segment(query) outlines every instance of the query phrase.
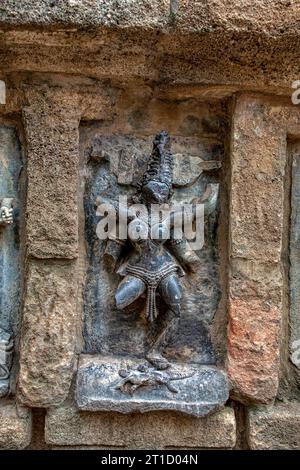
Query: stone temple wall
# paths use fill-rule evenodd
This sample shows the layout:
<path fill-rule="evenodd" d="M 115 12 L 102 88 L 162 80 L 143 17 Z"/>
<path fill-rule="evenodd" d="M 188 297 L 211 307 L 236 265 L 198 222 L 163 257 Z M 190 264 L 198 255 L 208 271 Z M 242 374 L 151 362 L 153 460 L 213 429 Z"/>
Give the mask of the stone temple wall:
<path fill-rule="evenodd" d="M 298 0 L 118 0 L 1 0 L 0 13 L 0 199 L 13 198 L 13 224 L 0 227 L 0 360 L 9 366 L 9 378 L 0 379 L 0 449 L 106 448 L 123 449 L 194 449 L 300 449 L 300 260 L 299 255 L 300 167 L 300 47 L 300 4 Z M 202 418 L 170 410 L 123 414 L 113 411 L 87 411 L 78 408 L 76 377 L 82 354 L 122 354 L 143 349 L 143 338 L 139 333 L 143 320 L 131 327 L 130 315 L 124 324 L 117 321 L 112 290 L 117 285 L 115 275 L 106 272 L 101 265 L 102 248 L 96 239 L 92 205 L 99 192 L 133 187 L 154 135 L 163 129 L 168 130 L 176 156 L 176 195 L 180 198 L 190 197 L 206 183 L 220 184 L 218 214 L 207 229 L 209 241 L 199 255 L 202 267 L 186 286 L 186 300 L 181 317 L 188 348 L 181 345 L 179 337 L 166 353 L 177 347 L 178 358 L 209 364 L 213 353 L 217 364 L 228 376 L 230 395 L 224 407 Z M 218 161 L 217 169 L 198 179 L 200 162 Z M 209 330 L 214 352 L 206 345 Z"/>

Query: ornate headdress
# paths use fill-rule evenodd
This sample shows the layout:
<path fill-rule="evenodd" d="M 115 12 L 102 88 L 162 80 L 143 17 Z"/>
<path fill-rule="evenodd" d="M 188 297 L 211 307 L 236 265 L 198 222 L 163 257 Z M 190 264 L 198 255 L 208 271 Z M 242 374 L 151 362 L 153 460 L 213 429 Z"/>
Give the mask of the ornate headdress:
<path fill-rule="evenodd" d="M 169 188 L 171 190 L 173 178 L 173 156 L 171 152 L 170 145 L 170 137 L 166 131 L 162 131 L 156 135 L 153 144 L 153 149 L 149 160 L 147 169 L 142 179 L 141 188 L 151 181 L 157 181 L 166 184 Z"/>

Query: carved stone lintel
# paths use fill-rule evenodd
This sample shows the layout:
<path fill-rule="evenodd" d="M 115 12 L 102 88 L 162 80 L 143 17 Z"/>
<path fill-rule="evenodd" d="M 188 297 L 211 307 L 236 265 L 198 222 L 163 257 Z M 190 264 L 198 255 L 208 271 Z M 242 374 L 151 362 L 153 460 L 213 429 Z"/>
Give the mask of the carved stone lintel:
<path fill-rule="evenodd" d="M 13 354 L 13 340 L 10 334 L 0 328 L 0 398 L 6 396 L 9 392 L 10 370 L 11 370 Z"/>

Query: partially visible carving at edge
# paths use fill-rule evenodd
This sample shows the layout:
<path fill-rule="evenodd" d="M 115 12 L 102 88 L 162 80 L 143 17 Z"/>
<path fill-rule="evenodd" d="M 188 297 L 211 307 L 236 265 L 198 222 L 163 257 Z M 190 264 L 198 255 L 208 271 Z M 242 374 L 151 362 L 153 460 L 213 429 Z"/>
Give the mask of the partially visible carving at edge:
<path fill-rule="evenodd" d="M 13 350 L 13 340 L 10 334 L 0 328 L 0 398 L 4 397 L 9 393 L 10 387 L 10 372 L 12 364 Z"/>
<path fill-rule="evenodd" d="M 4 397 L 9 394 L 10 388 L 10 370 L 12 365 L 13 349 L 13 340 L 10 334 L 1 328 L 0 329 L 0 398 Z M 11 225 L 13 222 L 13 198 L 3 198 L 0 205 L 0 227 L 3 227 L 7 225 Z"/>
<path fill-rule="evenodd" d="M 13 223 L 13 210 L 12 206 L 13 200 L 12 198 L 5 198 L 1 201 L 0 214 L 0 226 L 7 225 L 9 225 Z"/>

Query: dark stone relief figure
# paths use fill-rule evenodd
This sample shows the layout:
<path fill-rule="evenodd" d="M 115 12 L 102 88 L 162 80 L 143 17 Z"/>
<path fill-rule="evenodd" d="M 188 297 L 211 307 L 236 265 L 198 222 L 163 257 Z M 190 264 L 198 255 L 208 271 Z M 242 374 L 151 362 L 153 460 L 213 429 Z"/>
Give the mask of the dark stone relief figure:
<path fill-rule="evenodd" d="M 146 292 L 146 318 L 151 325 L 155 322 L 158 326 L 156 335 L 146 355 L 147 360 L 160 370 L 169 367 L 169 362 L 161 355 L 161 351 L 171 333 L 178 328 L 178 322 L 181 312 L 182 286 L 179 278 L 185 275 L 184 269 L 195 270 L 200 261 L 198 257 L 191 248 L 187 239 L 177 239 L 173 237 L 176 212 L 180 212 L 184 210 L 183 206 L 170 203 L 173 179 L 173 158 L 170 147 L 170 138 L 166 132 L 161 132 L 154 140 L 152 153 L 138 191 L 134 198 L 135 203 L 142 204 L 146 207 L 146 212 L 141 214 L 137 217 L 135 211 L 123 207 L 123 213 L 130 221 L 128 225 L 129 254 L 119 267 L 116 272 L 124 278 L 118 287 L 115 295 L 116 305 L 119 310 L 123 310 L 137 300 Z M 118 264 L 118 255 L 122 256 L 123 247 L 121 241 L 110 237 L 104 256 L 111 258 L 110 265 Z M 205 204 L 206 214 L 214 210 L 217 200 L 218 186 L 214 185 L 213 190 L 209 191 L 205 198 L 197 202 Z M 163 210 L 166 205 L 170 210 L 170 216 L 160 220 L 151 220 L 151 208 L 152 204 L 157 204 Z M 157 292 L 164 303 L 163 307 L 166 311 L 163 323 L 160 317 L 156 299 Z M 196 211 L 196 199 L 193 200 L 191 219 L 195 219 Z"/>

